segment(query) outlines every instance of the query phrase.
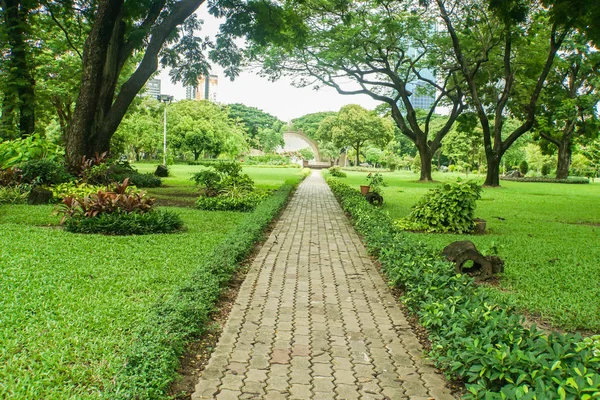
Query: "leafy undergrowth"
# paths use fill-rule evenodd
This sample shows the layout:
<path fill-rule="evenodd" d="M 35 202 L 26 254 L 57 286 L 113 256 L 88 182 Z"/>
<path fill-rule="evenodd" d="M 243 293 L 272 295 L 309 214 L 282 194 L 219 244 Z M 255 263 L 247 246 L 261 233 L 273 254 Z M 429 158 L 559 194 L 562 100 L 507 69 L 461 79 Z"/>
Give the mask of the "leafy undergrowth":
<path fill-rule="evenodd" d="M 0 206 L 0 361 L 0 398 L 33 398 L 56 399 L 79 398 L 165 398 L 165 391 L 173 378 L 186 342 L 201 334 L 222 286 L 262 234 L 264 228 L 287 200 L 292 187 L 288 183 L 249 214 L 230 212 L 209 212 L 192 209 L 177 209 L 186 224 L 186 232 L 172 235 L 118 236 L 89 235 L 84 238 L 56 229 L 59 219 L 50 216 L 52 206 Z"/>
<path fill-rule="evenodd" d="M 355 227 L 363 236 L 369 251 L 378 257 L 384 272 L 393 284 L 403 289 L 404 295 L 402 299 L 410 311 L 417 315 L 421 324 L 428 330 L 432 344 L 431 356 L 439 367 L 452 377 L 464 380 L 468 391 L 467 399 L 533 399 L 537 398 L 590 399 L 600 393 L 600 353 L 598 340 L 585 340 L 579 335 L 554 333 L 546 336 L 534 327 L 528 330 L 521 325 L 522 320 L 508 304 L 496 301 L 464 275 L 455 275 L 453 266 L 428 247 L 396 229 L 388 215 L 377 208 L 370 206 L 356 190 L 334 178 L 329 178 L 328 182 L 345 211 L 351 214 Z"/>
<path fill-rule="evenodd" d="M 559 329 L 600 332 L 600 302 L 589 300 L 600 298 L 600 215 L 597 211 L 600 192 L 600 183 L 584 185 L 556 185 L 544 183 L 526 183 L 502 181 L 502 188 L 484 188 L 481 199 L 477 201 L 475 216 L 487 220 L 487 229 L 485 235 L 461 235 L 414 233 L 406 233 L 409 238 L 426 243 L 438 252 L 453 241 L 470 240 L 483 252 L 489 252 L 493 247 L 505 262 L 505 271 L 498 286 L 489 288 L 493 295 L 501 300 L 510 302 L 520 309 Z M 381 189 L 384 199 L 383 210 L 388 212 L 394 220 L 408 215 L 413 205 L 430 189 L 437 187 L 440 183 L 417 183 L 415 174 L 404 172 L 384 173 L 388 187 Z M 357 188 L 365 178 L 365 174 L 350 172 L 343 181 Z M 433 177 L 441 182 L 455 180 L 457 175 L 437 173 Z M 469 176 L 482 182 L 483 177 Z"/>

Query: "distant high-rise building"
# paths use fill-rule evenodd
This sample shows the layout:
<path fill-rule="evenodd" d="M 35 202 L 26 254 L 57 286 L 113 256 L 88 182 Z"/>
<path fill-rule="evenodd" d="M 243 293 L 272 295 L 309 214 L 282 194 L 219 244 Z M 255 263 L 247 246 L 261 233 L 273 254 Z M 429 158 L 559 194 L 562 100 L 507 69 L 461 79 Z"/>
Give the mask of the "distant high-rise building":
<path fill-rule="evenodd" d="M 145 94 L 146 96 L 154 98 L 161 95 L 161 80 L 159 79 L 152 79 L 147 82 L 146 86 L 147 90 Z"/>
<path fill-rule="evenodd" d="M 197 89 L 196 87 L 195 87 L 190 86 L 186 87 L 186 98 L 187 100 L 191 100 L 196 99 Z"/>
<path fill-rule="evenodd" d="M 198 81 L 198 85 L 196 93 L 196 100 L 209 100 L 215 102 L 217 101 L 218 79 L 218 75 L 201 76 Z"/>

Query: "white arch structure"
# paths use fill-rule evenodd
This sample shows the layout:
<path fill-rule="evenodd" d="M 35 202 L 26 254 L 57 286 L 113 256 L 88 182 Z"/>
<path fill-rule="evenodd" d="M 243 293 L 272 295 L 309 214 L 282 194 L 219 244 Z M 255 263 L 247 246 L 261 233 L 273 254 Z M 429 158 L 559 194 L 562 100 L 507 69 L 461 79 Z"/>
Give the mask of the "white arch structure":
<path fill-rule="evenodd" d="M 314 154 L 316 163 L 320 163 L 322 161 L 320 155 L 317 142 L 305 134 L 301 131 L 287 131 L 283 133 L 284 145 L 284 150 L 292 150 L 290 151 L 300 150 L 300 148 L 294 149 L 288 148 L 288 144 L 295 141 L 300 140 L 306 143 L 310 147 Z"/>

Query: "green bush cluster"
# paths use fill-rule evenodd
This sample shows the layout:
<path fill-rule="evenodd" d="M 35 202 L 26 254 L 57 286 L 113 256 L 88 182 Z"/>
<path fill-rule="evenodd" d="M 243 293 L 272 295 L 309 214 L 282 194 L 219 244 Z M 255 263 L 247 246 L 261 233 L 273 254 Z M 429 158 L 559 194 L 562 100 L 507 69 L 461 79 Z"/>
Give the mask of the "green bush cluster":
<path fill-rule="evenodd" d="M 212 159 L 202 159 L 204 160 L 187 161 L 188 166 L 189 165 L 200 166 L 212 166 L 216 164 L 227 162 L 225 163 L 228 163 L 234 162 L 234 160 L 213 159 Z"/>
<path fill-rule="evenodd" d="M 128 178 L 120 184 L 116 184 L 113 190 L 104 189 L 83 197 L 76 197 L 69 195 L 64 197 L 61 204 L 57 206 L 56 213 L 63 215 L 61 222 L 67 231 L 75 233 L 98 233 L 114 235 L 135 235 L 155 233 L 170 233 L 182 228 L 183 222 L 178 213 L 158 211 L 153 208 L 154 199 L 146 197 L 144 192 L 140 192 L 128 186 Z"/>
<path fill-rule="evenodd" d="M 101 214 L 94 217 L 86 218 L 71 218 L 66 220 L 64 226 L 66 230 L 73 233 L 96 234 L 123 235 L 141 235 L 159 233 L 169 233 L 183 228 L 183 222 L 180 216 L 176 212 L 161 210 L 155 210 L 143 214 L 137 213 L 123 213 Z"/>
<path fill-rule="evenodd" d="M 396 223 L 402 229 L 419 231 L 449 233 L 470 233 L 475 229 L 474 214 L 476 202 L 481 196 L 481 186 L 472 181 L 459 181 L 455 183 L 445 183 L 441 187 L 431 190 L 414 205 L 410 214 Z"/>
<path fill-rule="evenodd" d="M 240 163 L 236 162 L 222 162 L 215 164 L 211 167 L 194 174 L 191 178 L 201 190 L 201 195 L 197 200 L 196 204 L 197 208 L 205 210 L 234 211 L 251 211 L 266 195 L 255 192 L 253 180 L 246 174 L 242 174 L 242 167 Z"/>
<path fill-rule="evenodd" d="M 212 197 L 202 196 L 197 199 L 195 204 L 198 209 L 210 211 L 237 211 L 244 212 L 251 211 L 262 201 L 269 195 L 264 192 L 251 192 L 241 197 L 223 196 L 224 195 Z"/>
<path fill-rule="evenodd" d="M 21 171 L 21 180 L 27 183 L 53 185 L 54 184 L 59 184 L 74 179 L 67 171 L 63 163 L 49 159 L 35 159 L 33 160 L 29 160 L 20 164 L 19 168 Z"/>
<path fill-rule="evenodd" d="M 328 167 L 329 174 L 334 177 L 343 178 L 347 177 L 347 174 L 341 170 L 341 167 L 337 166 L 333 166 L 329 168 Z"/>
<path fill-rule="evenodd" d="M 252 156 L 247 156 L 243 158 L 244 165 L 286 165 L 290 164 L 290 157 L 278 154 L 264 154 L 266 155 Z"/>
<path fill-rule="evenodd" d="M 184 284 L 171 296 L 159 302 L 139 329 L 127 355 L 127 363 L 117 376 L 115 385 L 109 397 L 119 399 L 144 398 L 164 398 L 170 384 L 175 376 L 186 344 L 206 331 L 210 318 L 223 287 L 229 281 L 241 262 L 247 257 L 256 242 L 262 238 L 264 230 L 285 204 L 294 187 L 291 182 L 283 186 L 271 196 L 263 201 L 206 259 L 202 260 L 189 280 Z"/>
<path fill-rule="evenodd" d="M 84 182 L 96 185 L 105 185 L 123 181 L 129 178 L 129 182 L 137 187 L 157 187 L 161 186 L 162 182 L 160 178 L 150 173 L 141 174 L 126 161 L 122 161 L 114 162 L 109 159 L 107 160 L 99 160 L 97 164 L 87 166 L 82 173 L 82 178 Z"/>
<path fill-rule="evenodd" d="M 575 184 L 587 184 L 590 182 L 588 177 L 569 177 L 566 179 L 559 179 L 547 177 L 541 176 L 543 177 L 521 177 L 517 178 L 501 176 L 500 179 L 502 180 L 522 182 L 554 183 Z"/>
<path fill-rule="evenodd" d="M 0 205 L 5 204 L 26 204 L 27 200 L 31 187 L 28 185 L 18 185 L 14 186 L 0 186 Z"/>
<path fill-rule="evenodd" d="M 599 337 L 584 340 L 580 335 L 554 333 L 545 335 L 534 327 L 528 329 L 523 327 L 522 320 L 508 304 L 496 303 L 466 275 L 455 274 L 453 266 L 441 258 L 439 254 L 399 232 L 388 215 L 376 208 L 371 207 L 357 191 L 334 178 L 328 178 L 328 182 L 345 211 L 351 215 L 356 228 L 363 236 L 369 251 L 377 256 L 383 271 L 394 285 L 403 289 L 403 302 L 411 312 L 417 315 L 421 324 L 427 329 L 432 345 L 431 356 L 439 367 L 452 377 L 464 381 L 467 388 L 466 399 L 540 399 L 544 398 L 591 399 L 600 392 L 600 352 Z"/>

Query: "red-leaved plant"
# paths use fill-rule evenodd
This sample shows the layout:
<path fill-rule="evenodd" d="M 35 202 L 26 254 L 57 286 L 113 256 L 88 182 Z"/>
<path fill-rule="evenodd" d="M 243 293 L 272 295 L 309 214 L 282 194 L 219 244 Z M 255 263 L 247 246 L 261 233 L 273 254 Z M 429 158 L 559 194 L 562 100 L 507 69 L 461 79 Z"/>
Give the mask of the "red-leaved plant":
<path fill-rule="evenodd" d="M 80 216 L 88 218 L 95 217 L 101 214 L 119 213 L 123 213 L 127 214 L 136 213 L 142 214 L 151 211 L 154 203 L 154 199 L 145 197 L 145 192 L 135 192 L 129 187 L 129 180 L 127 177 L 121 184 L 117 183 L 115 187 L 112 191 L 106 190 L 100 190 L 96 193 L 89 196 L 81 197 L 68 196 L 64 197 L 62 203 L 58 206 L 57 213 L 63 215 L 60 223 L 63 224 L 67 218 L 71 218 Z"/>

